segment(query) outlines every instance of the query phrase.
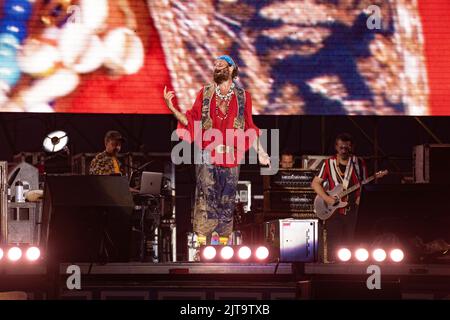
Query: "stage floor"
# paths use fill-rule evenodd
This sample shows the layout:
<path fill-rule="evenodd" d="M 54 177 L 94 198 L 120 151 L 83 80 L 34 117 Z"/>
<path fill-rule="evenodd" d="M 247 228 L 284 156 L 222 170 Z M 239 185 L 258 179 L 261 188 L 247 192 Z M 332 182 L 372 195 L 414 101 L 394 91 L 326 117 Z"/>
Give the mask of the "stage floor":
<path fill-rule="evenodd" d="M 374 284 L 374 264 L 364 263 L 344 263 L 328 264 L 315 263 L 305 264 L 304 275 L 308 281 L 303 290 L 308 292 L 307 296 L 311 299 L 340 299 L 428 299 L 433 300 L 450 299 L 450 264 L 395 264 L 381 263 L 377 264 L 379 277 L 379 289 L 375 288 L 370 289 L 368 283 Z"/>
<path fill-rule="evenodd" d="M 309 263 L 305 265 L 305 275 L 367 275 L 367 270 L 368 266 L 373 265 L 379 266 L 382 275 L 391 276 L 409 276 L 450 277 L 450 264 L 407 264 L 377 263 L 379 264 L 371 263 L 372 264 L 364 263 L 335 263 L 331 264 L 317 263 Z"/>
<path fill-rule="evenodd" d="M 292 263 L 245 264 L 235 263 L 192 263 L 188 262 L 166 263 L 111 263 L 103 265 L 84 263 L 74 264 L 80 267 L 81 290 L 68 290 L 66 281 L 71 274 L 66 271 L 71 264 L 61 264 L 56 289 L 56 299 L 148 299 L 152 300 L 165 299 L 245 299 L 249 300 L 294 299 L 450 299 L 450 265 L 438 264 L 398 264 L 379 264 L 381 275 L 381 290 L 368 290 L 366 282 L 370 274 L 367 269 L 370 264 L 357 263 L 335 264 L 311 263 L 304 264 Z M 49 294 L 51 280 L 44 265 L 21 265 L 1 264 L 0 269 L 0 291 L 26 291 L 30 299 L 46 299 L 53 296 Z"/>
<path fill-rule="evenodd" d="M 237 263 L 212 263 L 190 262 L 177 262 L 175 263 L 111 263 L 103 265 L 94 264 L 90 271 L 90 275 L 99 274 L 97 275 L 114 274 L 143 275 L 157 275 L 180 274 L 193 275 L 197 274 L 206 275 L 236 275 L 240 274 L 253 275 L 292 275 L 292 263 L 273 263 L 263 264 L 251 263 L 247 264 Z M 83 274 L 89 273 L 90 263 L 82 263 L 78 264 Z M 60 268 L 61 273 L 64 273 L 69 264 L 62 264 Z"/>

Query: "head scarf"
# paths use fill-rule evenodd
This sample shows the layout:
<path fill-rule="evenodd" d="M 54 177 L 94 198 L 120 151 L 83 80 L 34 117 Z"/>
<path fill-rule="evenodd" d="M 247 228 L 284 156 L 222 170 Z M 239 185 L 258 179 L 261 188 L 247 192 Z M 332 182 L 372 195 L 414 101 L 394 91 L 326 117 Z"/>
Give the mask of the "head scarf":
<path fill-rule="evenodd" d="M 236 65 L 234 61 L 230 56 L 226 55 L 222 55 L 217 58 L 217 60 L 222 60 L 226 61 L 229 65 L 236 67 Z"/>

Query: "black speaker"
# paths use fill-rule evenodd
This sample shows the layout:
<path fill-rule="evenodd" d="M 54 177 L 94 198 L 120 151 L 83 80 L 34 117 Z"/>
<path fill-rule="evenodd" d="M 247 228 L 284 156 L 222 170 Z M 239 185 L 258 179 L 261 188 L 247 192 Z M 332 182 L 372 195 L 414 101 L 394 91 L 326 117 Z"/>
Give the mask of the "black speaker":
<path fill-rule="evenodd" d="M 355 238 L 356 242 L 378 245 L 401 246 L 407 250 L 405 260 L 411 262 L 418 262 L 426 253 L 420 245 L 421 242 L 426 243 L 441 239 L 450 242 L 450 214 L 450 205 L 447 200 L 450 196 L 450 184 L 404 184 L 392 185 L 370 184 L 363 186 L 358 214 L 358 220 L 356 225 Z"/>
<path fill-rule="evenodd" d="M 414 161 L 414 179 L 416 183 L 448 184 L 450 177 L 450 170 L 448 170 L 448 164 L 450 160 L 450 144 L 427 144 L 423 145 L 419 145 L 414 147 L 413 157 Z"/>
<path fill-rule="evenodd" d="M 45 249 L 46 256 L 53 261 L 62 262 L 125 262 L 129 260 L 130 250 L 131 222 L 131 215 L 134 205 L 128 186 L 128 181 L 126 177 L 114 176 L 48 176 L 45 185 L 42 223 L 41 244 Z"/>

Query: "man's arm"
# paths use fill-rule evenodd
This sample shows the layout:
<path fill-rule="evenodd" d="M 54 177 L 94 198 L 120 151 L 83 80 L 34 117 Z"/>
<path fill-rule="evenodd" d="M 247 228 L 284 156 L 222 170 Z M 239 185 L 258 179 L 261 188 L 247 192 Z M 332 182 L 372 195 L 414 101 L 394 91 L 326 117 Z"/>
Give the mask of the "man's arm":
<path fill-rule="evenodd" d="M 336 199 L 328 195 L 325 191 L 322 186 L 322 184 L 324 180 L 319 177 L 315 176 L 311 184 L 311 186 L 314 190 L 327 204 L 331 205 L 335 203 L 336 201 Z"/>
<path fill-rule="evenodd" d="M 244 114 L 245 122 L 245 130 L 254 130 L 256 133 L 256 137 L 253 142 L 252 146 L 258 155 L 258 159 L 261 164 L 270 166 L 271 162 L 270 158 L 268 154 L 262 145 L 259 138 L 260 132 L 259 128 L 255 125 L 253 121 L 252 108 L 252 101 L 251 94 L 247 91 L 245 91 L 245 110 Z"/>
<path fill-rule="evenodd" d="M 269 165 L 270 167 L 270 158 L 261 143 L 259 137 L 257 137 L 254 141 L 252 147 L 257 151 L 258 157 L 259 162 L 263 165 Z"/>
<path fill-rule="evenodd" d="M 165 85 L 164 92 L 164 98 L 166 105 L 172 112 L 177 119 L 182 125 L 187 126 L 188 124 L 188 120 L 186 116 L 175 108 L 172 101 L 175 95 L 173 91 L 167 91 L 167 89 Z"/>

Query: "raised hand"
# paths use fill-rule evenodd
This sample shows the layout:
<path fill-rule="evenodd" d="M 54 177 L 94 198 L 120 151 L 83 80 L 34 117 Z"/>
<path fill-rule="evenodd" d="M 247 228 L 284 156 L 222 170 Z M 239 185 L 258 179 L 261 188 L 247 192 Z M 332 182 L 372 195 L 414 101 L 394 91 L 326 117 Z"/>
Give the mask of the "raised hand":
<path fill-rule="evenodd" d="M 174 115 L 177 119 L 179 121 L 184 125 L 186 126 L 188 123 L 186 116 L 175 108 L 172 101 L 175 95 L 174 91 L 168 91 L 166 85 L 164 88 L 164 99 L 167 106 L 173 113 Z"/>
<path fill-rule="evenodd" d="M 174 91 L 168 91 L 166 85 L 164 88 L 164 99 L 167 106 L 172 112 L 174 107 L 172 101 L 175 95 Z"/>

